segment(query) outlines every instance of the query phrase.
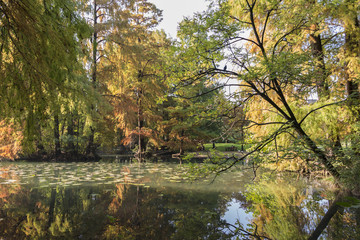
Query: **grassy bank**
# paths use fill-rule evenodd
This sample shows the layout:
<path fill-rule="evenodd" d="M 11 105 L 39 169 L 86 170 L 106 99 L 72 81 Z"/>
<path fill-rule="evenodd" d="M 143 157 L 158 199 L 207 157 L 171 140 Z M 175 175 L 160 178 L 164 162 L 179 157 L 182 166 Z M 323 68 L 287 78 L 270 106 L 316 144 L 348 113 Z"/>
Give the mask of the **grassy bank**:
<path fill-rule="evenodd" d="M 245 144 L 244 144 L 242 149 L 242 144 L 228 143 L 215 143 L 216 150 L 223 152 L 231 151 L 246 150 L 246 148 L 249 147 Z M 206 143 L 208 144 L 204 144 L 205 150 L 207 151 L 213 148 L 213 147 L 212 143 Z"/>

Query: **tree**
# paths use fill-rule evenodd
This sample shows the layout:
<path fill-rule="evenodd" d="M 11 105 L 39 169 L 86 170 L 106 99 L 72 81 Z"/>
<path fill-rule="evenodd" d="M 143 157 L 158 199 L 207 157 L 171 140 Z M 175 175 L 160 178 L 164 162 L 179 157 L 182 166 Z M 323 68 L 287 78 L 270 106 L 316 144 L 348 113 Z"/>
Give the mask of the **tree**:
<path fill-rule="evenodd" d="M 210 8 L 204 13 L 195 15 L 192 19 L 187 19 L 182 22 L 179 35 L 186 44 L 182 51 L 190 55 L 196 55 L 192 62 L 194 66 L 184 78 L 195 80 L 200 76 L 230 78 L 239 82 L 233 85 L 239 86 L 240 105 L 249 106 L 248 111 L 258 111 L 261 118 L 253 119 L 251 115 L 247 116 L 251 127 L 271 126 L 259 144 L 253 147 L 251 151 L 241 158 L 235 158 L 228 164 L 221 166 L 220 171 L 224 171 L 253 153 L 264 149 L 278 138 L 284 135 L 302 144 L 307 152 L 313 154 L 316 158 L 335 179 L 340 180 L 340 168 L 336 168 L 334 159 L 341 159 L 341 154 L 334 150 L 335 157 L 327 154 L 315 139 L 308 134 L 309 129 L 305 128 L 309 116 L 325 108 L 345 102 L 334 95 L 328 102 L 321 102 L 313 108 L 306 104 L 312 86 L 320 86 L 318 76 L 324 76 L 323 65 L 323 53 L 319 53 L 320 47 L 316 50 L 314 45 L 312 49 L 294 48 L 299 40 L 299 34 L 312 27 L 315 23 L 308 23 L 303 12 L 289 11 L 289 9 L 299 9 L 301 1 L 245 1 L 215 1 L 210 4 Z M 316 25 L 314 31 L 309 33 L 310 38 L 317 38 Z M 319 39 L 312 44 L 319 44 Z M 225 61 L 227 67 L 223 67 Z M 331 145 L 325 148 L 333 148 Z"/>
<path fill-rule="evenodd" d="M 78 75 L 83 66 L 78 64 L 79 50 L 79 42 L 87 35 L 88 29 L 86 24 L 78 14 L 77 5 L 74 1 L 42 1 L 28 0 L 24 1 L 0 1 L 0 24 L 1 28 L 0 57 L 1 61 L 0 70 L 3 80 L 0 85 L 1 103 L 1 115 L 10 119 L 14 118 L 18 121 L 20 126 L 24 125 L 23 152 L 28 153 L 35 151 L 43 151 L 42 130 L 44 120 L 53 114 L 57 119 L 59 112 L 58 97 L 63 96 L 68 96 L 70 92 L 75 93 L 71 87 L 79 80 Z M 59 137 L 56 133 L 54 137 L 59 141 Z M 60 145 L 56 144 L 57 152 Z"/>
<path fill-rule="evenodd" d="M 164 75 L 160 69 L 162 62 L 162 53 L 170 44 L 163 32 L 158 32 L 151 30 L 160 22 L 161 12 L 153 4 L 143 0 L 124 2 L 123 10 L 117 12 L 114 16 L 114 22 L 112 31 L 109 35 L 108 43 L 106 44 L 107 58 L 108 62 L 104 66 L 105 75 L 104 76 L 106 88 L 105 96 L 107 96 L 114 107 L 114 112 L 115 124 L 124 131 L 125 142 L 132 142 L 137 135 L 138 149 L 137 155 L 141 162 L 142 154 L 146 144 L 146 139 L 152 139 L 153 143 L 157 143 L 156 130 L 150 122 L 157 122 L 158 119 L 156 102 L 158 97 L 163 95 L 163 91 L 165 87 L 164 80 Z"/>
<path fill-rule="evenodd" d="M 101 93 L 97 88 L 100 86 L 99 79 L 101 72 L 99 72 L 99 65 L 101 65 L 105 55 L 104 50 L 104 45 L 108 39 L 109 31 L 111 31 L 111 22 L 115 20 L 112 18 L 112 14 L 117 11 L 120 6 L 118 1 L 106 0 L 90 0 L 84 2 L 84 13 L 91 16 L 88 21 L 92 28 L 92 35 L 88 44 L 89 49 L 91 53 L 90 54 L 89 59 L 87 59 L 89 66 L 89 74 L 93 88 Z M 96 153 L 95 133 L 97 120 L 99 120 L 98 109 L 95 103 L 92 103 L 90 110 L 90 115 L 88 120 L 90 133 L 88 135 L 88 142 L 85 153 L 86 155 L 90 155 L 90 154 L 96 158 L 97 154 Z"/>
<path fill-rule="evenodd" d="M 190 88 L 183 88 L 181 87 L 173 89 L 171 93 L 167 96 L 168 105 L 165 109 L 167 115 L 163 120 L 161 124 L 164 127 L 163 132 L 166 137 L 165 145 L 169 147 L 170 149 L 179 151 L 180 156 L 184 154 L 185 150 L 195 150 L 207 142 L 219 138 L 224 126 L 223 119 L 218 118 L 219 114 L 217 111 L 217 106 L 222 106 L 225 111 L 229 104 L 225 100 L 223 92 L 219 90 L 213 92 L 214 85 L 207 86 L 201 82 Z M 170 75 L 169 79 L 170 85 L 175 84 L 171 81 L 175 79 Z"/>

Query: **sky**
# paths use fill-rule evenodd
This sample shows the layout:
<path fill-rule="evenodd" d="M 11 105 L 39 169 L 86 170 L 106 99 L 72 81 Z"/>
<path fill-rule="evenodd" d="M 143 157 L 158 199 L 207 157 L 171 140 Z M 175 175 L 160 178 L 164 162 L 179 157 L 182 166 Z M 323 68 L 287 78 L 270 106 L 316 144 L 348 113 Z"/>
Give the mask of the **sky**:
<path fill-rule="evenodd" d="M 207 4 L 205 0 L 149 0 L 149 2 L 154 3 L 159 9 L 163 10 L 163 21 L 160 23 L 159 28 L 162 29 L 173 38 L 177 37 L 176 36 L 177 28 L 178 24 L 184 17 L 188 17 L 194 15 L 192 14 L 196 12 L 200 12 L 207 9 Z"/>
<path fill-rule="evenodd" d="M 147 0 L 150 2 L 155 4 L 159 9 L 163 10 L 163 21 L 159 24 L 159 29 L 164 29 L 166 33 L 172 37 L 172 38 L 176 38 L 177 27 L 179 22 L 185 17 L 191 17 L 196 12 L 201 12 L 207 9 L 207 4 L 206 0 Z M 229 87 L 224 89 L 229 95 L 233 92 L 238 88 L 235 87 Z M 231 83 L 238 83 L 236 82 L 228 82 Z"/>

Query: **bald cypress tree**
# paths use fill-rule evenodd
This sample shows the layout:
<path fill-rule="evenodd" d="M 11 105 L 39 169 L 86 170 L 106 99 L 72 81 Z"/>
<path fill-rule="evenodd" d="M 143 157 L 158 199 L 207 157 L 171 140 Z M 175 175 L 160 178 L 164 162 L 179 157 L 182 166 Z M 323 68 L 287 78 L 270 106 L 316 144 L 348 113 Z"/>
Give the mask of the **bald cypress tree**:
<path fill-rule="evenodd" d="M 24 152 L 30 152 L 36 150 L 33 143 L 37 142 L 37 150 L 41 150 L 42 123 L 50 116 L 55 113 L 59 95 L 65 96 L 70 92 L 69 85 L 76 80 L 76 75 L 82 67 L 78 64 L 79 50 L 79 41 L 87 35 L 87 25 L 78 14 L 76 2 L 71 0 L 59 1 L 54 0 L 44 1 L 26 0 L 22 1 L 0 1 L 0 24 L 1 28 L 0 53 L 0 75 L 3 76 L 0 85 L 0 102 L 2 106 L 0 110 L 3 117 L 14 118 L 24 126 Z"/>

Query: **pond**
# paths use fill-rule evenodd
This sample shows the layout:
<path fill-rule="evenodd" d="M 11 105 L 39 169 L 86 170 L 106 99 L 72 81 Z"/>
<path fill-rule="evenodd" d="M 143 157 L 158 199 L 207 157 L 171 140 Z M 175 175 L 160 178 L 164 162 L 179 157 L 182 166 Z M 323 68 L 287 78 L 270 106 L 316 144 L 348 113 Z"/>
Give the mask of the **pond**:
<path fill-rule="evenodd" d="M 257 239 L 307 239 L 317 226 L 335 199 L 334 193 L 328 190 L 319 182 L 288 175 L 277 176 L 274 172 L 262 172 L 262 180 L 253 181 L 253 173 L 241 166 L 214 179 L 213 177 L 190 183 L 186 174 L 188 168 L 184 165 L 163 162 L 141 164 L 119 163 L 19 163 L 0 163 L 0 239 L 238 239 L 253 239 L 253 235 L 264 236 Z M 357 239 L 359 235 L 360 214 L 358 208 L 341 208 L 337 212 L 321 235 L 319 239 Z"/>

